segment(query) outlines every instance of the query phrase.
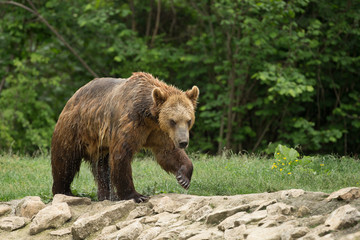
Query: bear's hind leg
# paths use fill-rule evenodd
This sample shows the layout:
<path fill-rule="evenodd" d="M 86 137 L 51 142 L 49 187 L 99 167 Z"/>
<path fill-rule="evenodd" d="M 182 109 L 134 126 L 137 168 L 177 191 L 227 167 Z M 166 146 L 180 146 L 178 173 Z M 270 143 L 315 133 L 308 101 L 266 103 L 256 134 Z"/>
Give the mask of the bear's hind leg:
<path fill-rule="evenodd" d="M 100 160 L 97 161 L 97 165 L 93 171 L 94 175 L 97 182 L 98 188 L 98 193 L 97 191 L 99 201 L 108 200 L 110 199 L 110 177 L 109 158 L 109 154 L 108 154 L 98 159 Z"/>
<path fill-rule="evenodd" d="M 77 154 L 70 152 L 73 154 L 69 154 L 69 152 L 64 152 L 60 155 L 54 154 L 52 149 L 51 163 L 52 167 L 53 183 L 52 189 L 53 195 L 58 194 L 73 195 L 70 188 L 72 182 L 76 174 L 79 172 L 81 163 L 81 157 Z"/>

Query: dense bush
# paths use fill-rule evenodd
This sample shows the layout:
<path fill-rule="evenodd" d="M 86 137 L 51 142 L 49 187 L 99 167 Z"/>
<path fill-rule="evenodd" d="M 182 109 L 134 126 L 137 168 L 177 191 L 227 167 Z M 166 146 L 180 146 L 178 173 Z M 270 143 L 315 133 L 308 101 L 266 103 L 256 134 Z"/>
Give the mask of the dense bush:
<path fill-rule="evenodd" d="M 196 124 L 192 132 L 191 150 L 214 153 L 227 149 L 237 152 L 266 150 L 272 153 L 278 143 L 300 146 L 305 153 L 321 152 L 345 154 L 356 153 L 360 151 L 360 47 L 360 2 L 335 0 L 200 0 L 149 0 L 111 1 L 99 0 L 87 1 L 25 0 L 16 3 L 0 0 L 0 148 L 31 153 L 39 149 L 48 150 L 50 143 L 52 131 L 58 115 L 69 97 L 81 86 L 96 76 L 128 77 L 134 71 L 147 71 L 162 79 L 183 89 L 198 85 L 201 91 Z M 63 37 L 64 42 L 44 23 L 44 19 Z"/>

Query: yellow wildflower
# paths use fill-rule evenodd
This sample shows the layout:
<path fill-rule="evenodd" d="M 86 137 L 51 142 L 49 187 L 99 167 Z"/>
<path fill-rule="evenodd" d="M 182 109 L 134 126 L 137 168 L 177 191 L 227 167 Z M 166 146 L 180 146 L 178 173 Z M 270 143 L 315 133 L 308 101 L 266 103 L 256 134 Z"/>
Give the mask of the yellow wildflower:
<path fill-rule="evenodd" d="M 298 162 L 300 160 L 296 159 L 295 161 Z"/>
<path fill-rule="evenodd" d="M 291 172 L 288 172 L 288 175 L 291 175 Z"/>
<path fill-rule="evenodd" d="M 320 164 L 320 166 L 324 166 L 324 164 Z"/>
<path fill-rule="evenodd" d="M 282 163 L 282 165 L 285 165 L 285 163 Z"/>
<path fill-rule="evenodd" d="M 286 160 L 286 157 L 282 158 L 285 160 Z"/>
<path fill-rule="evenodd" d="M 279 169 L 281 171 L 284 169 Z"/>
<path fill-rule="evenodd" d="M 279 153 L 278 151 L 277 155 L 281 154 Z"/>

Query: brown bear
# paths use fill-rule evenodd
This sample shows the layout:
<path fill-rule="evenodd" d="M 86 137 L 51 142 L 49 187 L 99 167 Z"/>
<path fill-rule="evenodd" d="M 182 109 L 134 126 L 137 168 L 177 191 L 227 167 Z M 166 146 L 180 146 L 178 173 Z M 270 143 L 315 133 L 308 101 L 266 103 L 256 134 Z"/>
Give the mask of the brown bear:
<path fill-rule="evenodd" d="M 135 190 L 132 177 L 131 162 L 134 154 L 142 148 L 147 148 L 152 151 L 159 165 L 166 171 L 175 175 L 179 184 L 185 189 L 189 189 L 193 168 L 192 163 L 184 150 L 189 144 L 189 132 L 195 121 L 195 110 L 199 93 L 199 88 L 195 86 L 190 90 L 184 92 L 159 80 L 148 73 L 138 72 L 127 79 L 107 78 L 98 78 L 81 87 L 69 100 L 60 115 L 53 134 L 51 146 L 51 161 L 53 181 L 52 191 L 54 195 L 58 193 L 71 195 L 70 186 L 74 177 L 79 171 L 82 160 L 90 162 L 92 171 L 98 186 L 98 200 L 110 199 L 111 193 L 119 200 L 133 199 L 137 202 L 147 201 L 148 197 L 140 194 Z"/>

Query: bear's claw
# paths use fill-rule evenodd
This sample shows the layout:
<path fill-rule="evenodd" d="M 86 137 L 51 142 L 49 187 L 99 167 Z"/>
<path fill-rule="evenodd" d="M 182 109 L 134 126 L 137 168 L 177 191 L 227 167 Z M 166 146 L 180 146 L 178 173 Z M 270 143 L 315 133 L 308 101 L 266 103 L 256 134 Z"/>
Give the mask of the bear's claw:
<path fill-rule="evenodd" d="M 148 201 L 150 197 L 148 196 L 141 195 L 139 196 L 134 198 L 134 200 L 136 203 L 140 203 L 147 202 Z"/>
<path fill-rule="evenodd" d="M 190 186 L 190 182 L 187 178 L 182 175 L 179 175 L 176 177 L 178 182 L 184 189 L 188 190 Z"/>

